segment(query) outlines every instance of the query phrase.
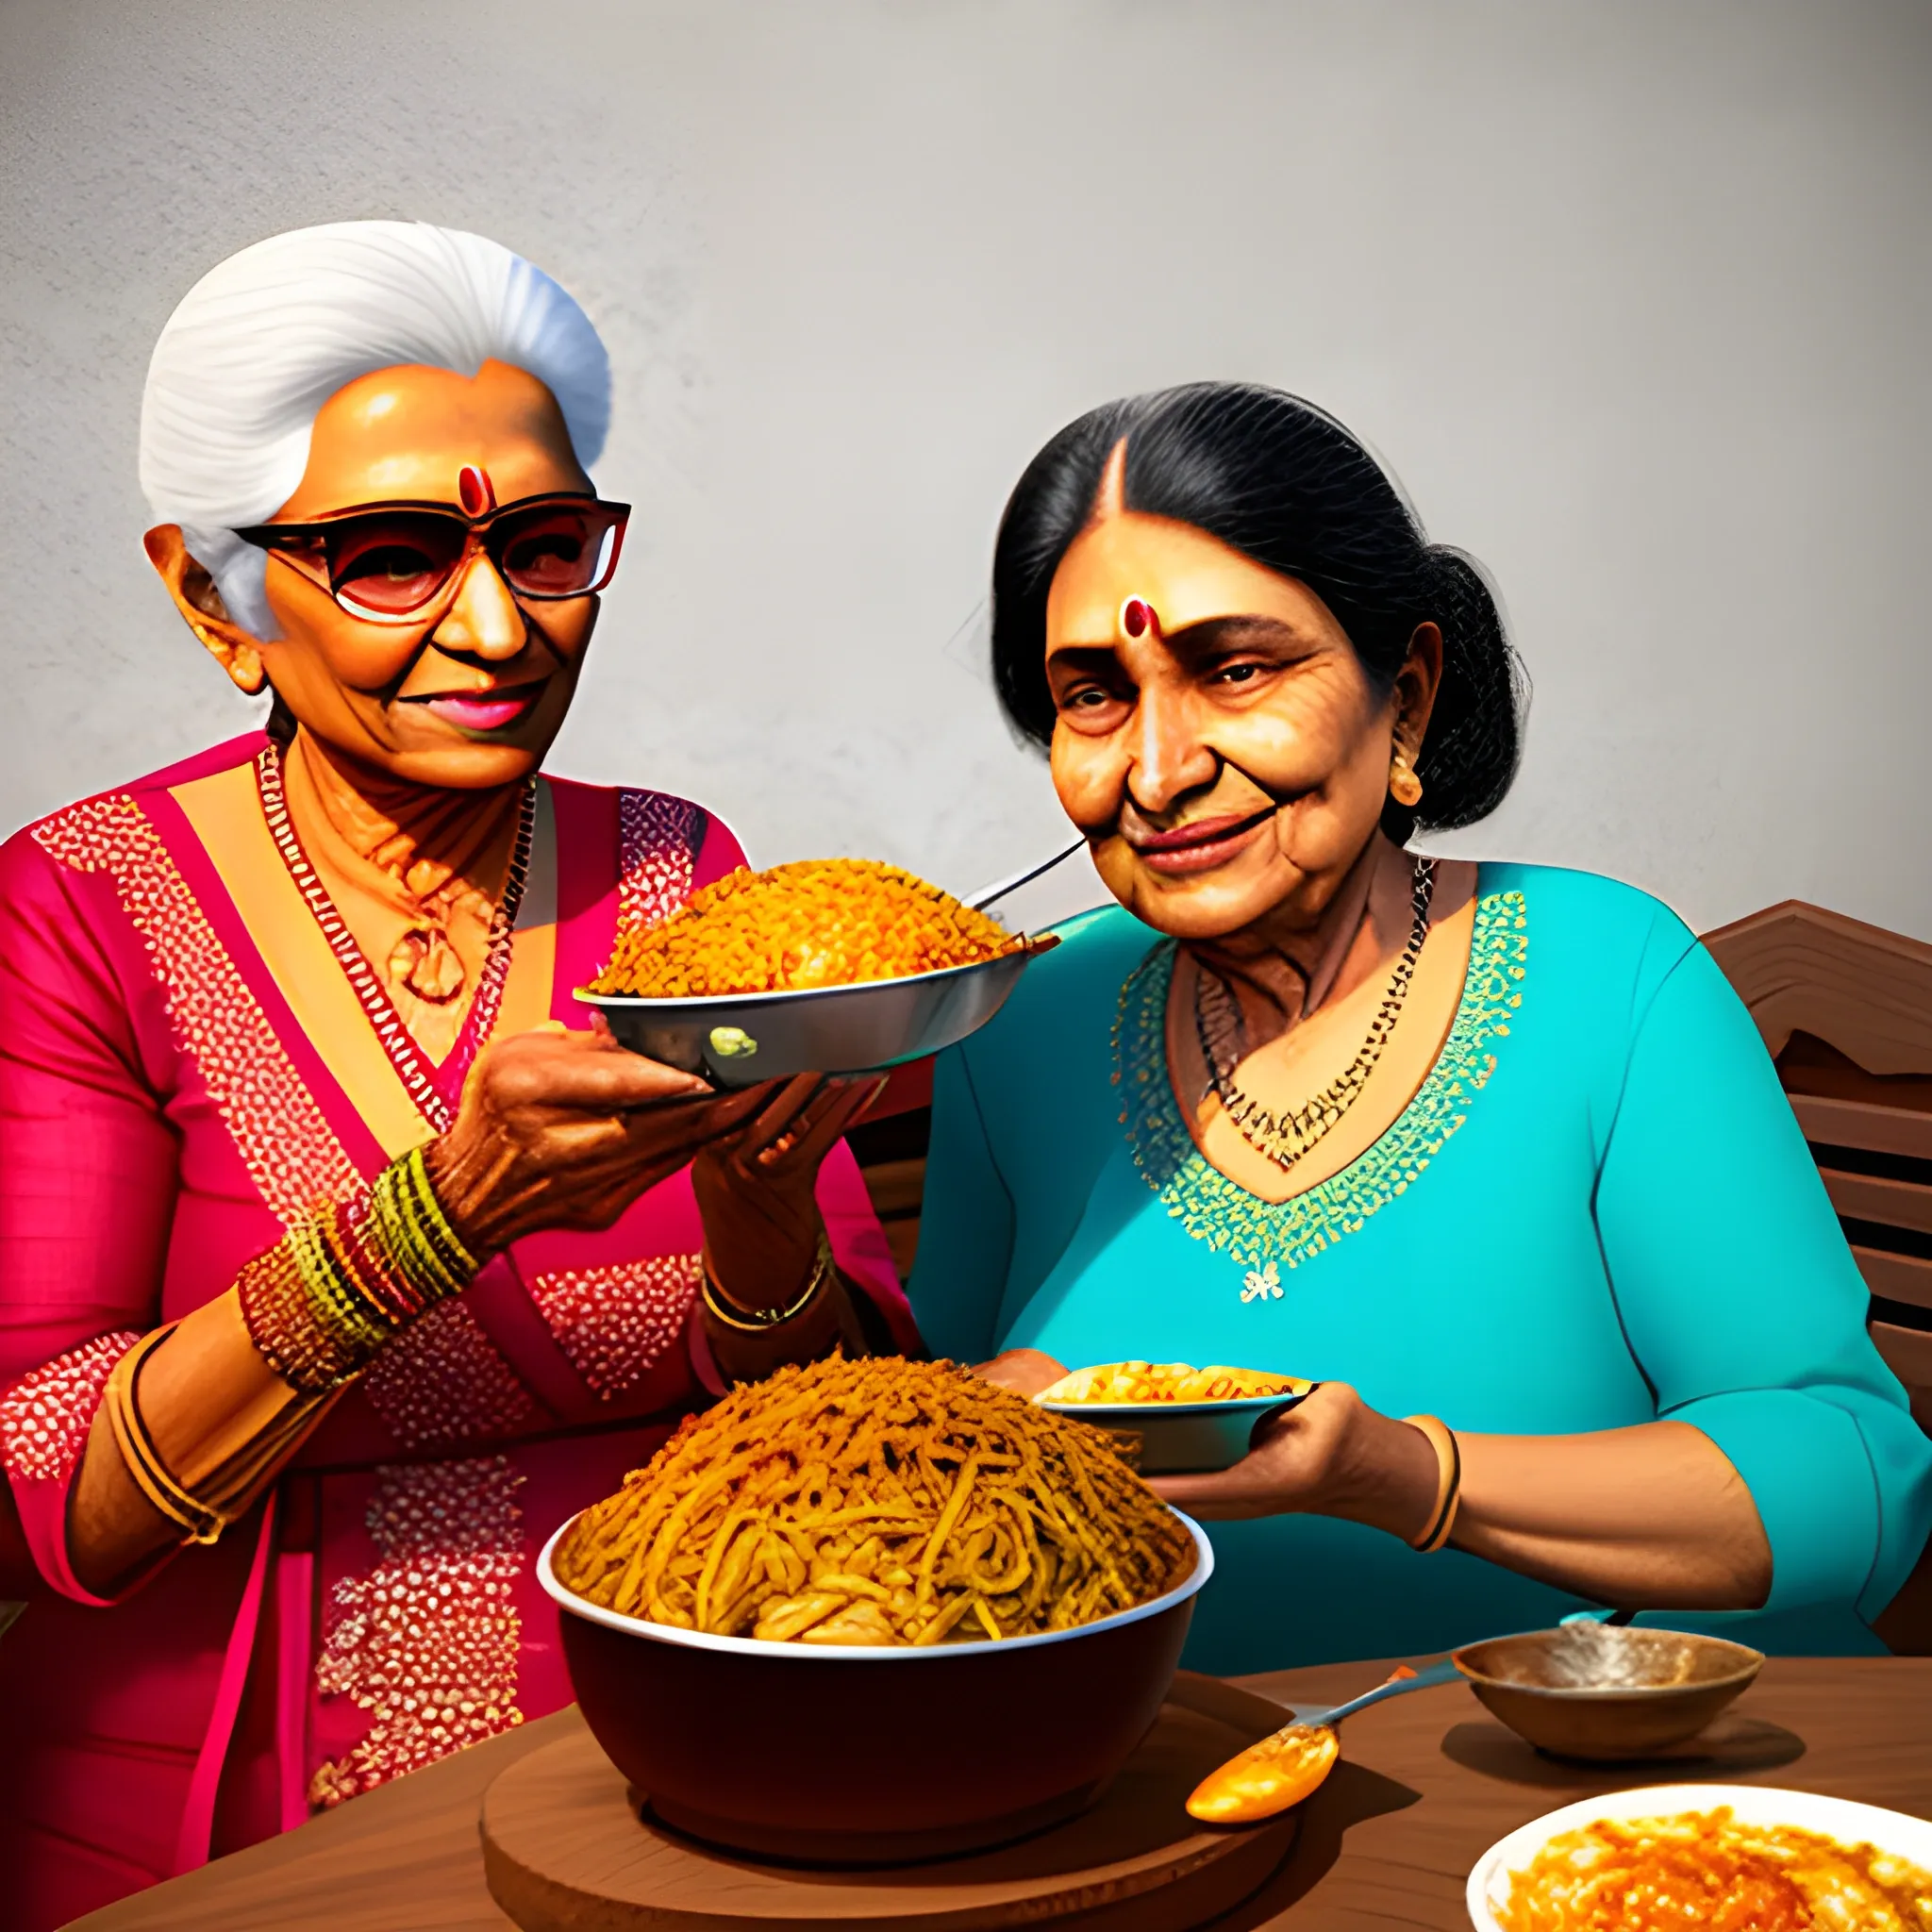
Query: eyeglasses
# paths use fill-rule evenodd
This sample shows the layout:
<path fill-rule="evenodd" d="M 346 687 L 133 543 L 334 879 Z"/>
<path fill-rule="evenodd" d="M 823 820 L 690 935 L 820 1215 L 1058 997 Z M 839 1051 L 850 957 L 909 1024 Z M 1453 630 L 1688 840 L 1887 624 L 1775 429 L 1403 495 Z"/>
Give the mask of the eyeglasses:
<path fill-rule="evenodd" d="M 235 531 L 243 541 L 282 557 L 326 588 L 339 606 L 355 617 L 381 625 L 419 621 L 478 550 L 486 554 L 512 593 L 521 600 L 554 601 L 602 591 L 614 575 L 631 506 L 570 494 L 552 494 L 523 499 L 474 520 L 443 505 L 411 502 L 361 506 L 312 523 L 263 525 Z M 308 566 L 320 561 L 322 575 Z"/>

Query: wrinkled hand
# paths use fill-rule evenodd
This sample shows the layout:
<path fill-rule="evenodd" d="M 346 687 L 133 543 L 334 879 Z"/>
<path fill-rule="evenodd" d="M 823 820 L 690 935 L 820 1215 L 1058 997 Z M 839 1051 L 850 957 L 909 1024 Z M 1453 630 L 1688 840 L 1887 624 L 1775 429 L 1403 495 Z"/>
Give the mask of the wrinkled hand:
<path fill-rule="evenodd" d="M 1241 1520 L 1286 1513 L 1327 1514 L 1363 1522 L 1407 1540 L 1422 1532 L 1435 1503 L 1439 1472 L 1434 1447 L 1419 1429 L 1372 1409 L 1345 1384 L 1324 1383 L 1263 1431 L 1244 1457 L 1225 1471 L 1151 1477 L 1148 1485 L 1172 1505 L 1203 1520 Z"/>
<path fill-rule="evenodd" d="M 822 1222 L 815 1192 L 820 1165 L 848 1126 L 884 1089 L 883 1077 L 837 1082 L 812 1074 L 761 1089 L 764 1103 L 750 1122 L 706 1146 L 693 1162 L 692 1182 L 704 1225 L 707 1258 L 714 1278 L 731 1303 L 749 1311 L 787 1307 L 803 1290 L 814 1262 Z"/>
<path fill-rule="evenodd" d="M 997 1386 L 1008 1389 L 1029 1398 L 1063 1377 L 1068 1372 L 1063 1365 L 1042 1351 L 1027 1348 L 1007 1350 L 985 1362 L 974 1366 L 973 1373 Z"/>
<path fill-rule="evenodd" d="M 427 1170 L 450 1224 L 472 1253 L 486 1257 L 525 1235 L 546 1229 L 608 1228 L 641 1192 L 687 1164 L 704 1145 L 736 1129 L 771 1098 L 772 1085 L 720 1094 L 693 1076 L 620 1047 L 598 1016 L 589 1030 L 572 1031 L 554 1022 L 489 1046 L 466 1081 L 457 1121 L 426 1152 Z"/>

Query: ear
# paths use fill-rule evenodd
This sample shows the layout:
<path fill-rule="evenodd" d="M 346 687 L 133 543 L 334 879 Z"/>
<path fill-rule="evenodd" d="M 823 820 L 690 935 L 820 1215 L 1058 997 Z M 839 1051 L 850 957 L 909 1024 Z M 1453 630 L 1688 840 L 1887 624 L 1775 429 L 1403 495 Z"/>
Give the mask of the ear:
<path fill-rule="evenodd" d="M 1418 625 L 1410 640 L 1408 656 L 1396 675 L 1391 693 L 1393 751 L 1404 756 L 1412 767 L 1419 758 L 1441 683 L 1444 645 L 1439 626 L 1431 621 Z"/>
<path fill-rule="evenodd" d="M 258 641 L 230 617 L 210 574 L 188 552 L 180 526 L 169 523 L 147 530 L 143 540 L 146 554 L 187 624 L 240 690 L 251 695 L 260 693 L 267 680 Z"/>

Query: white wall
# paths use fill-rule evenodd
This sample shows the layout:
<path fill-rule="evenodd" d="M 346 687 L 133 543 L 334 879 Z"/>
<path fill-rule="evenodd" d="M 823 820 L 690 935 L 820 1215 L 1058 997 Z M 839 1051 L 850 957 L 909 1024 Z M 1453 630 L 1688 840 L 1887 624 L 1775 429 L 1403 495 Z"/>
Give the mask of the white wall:
<path fill-rule="evenodd" d="M 1932 938 L 1926 762 L 1932 665 L 1924 639 L 1932 11 L 1922 5 L 1431 0 L 7 0 L 0 11 L 1 816 L 9 824 L 237 729 L 246 714 L 166 607 L 141 554 L 134 435 L 147 349 L 175 297 L 220 256 L 282 226 L 359 215 L 410 215 L 490 232 L 556 272 L 605 328 L 618 366 L 619 424 L 598 481 L 640 509 L 558 769 L 686 789 L 724 811 L 761 859 L 849 850 L 904 860 L 958 889 L 1015 870 L 1064 836 L 1041 764 L 1010 746 L 978 662 L 991 536 L 1007 490 L 1047 433 L 1113 393 L 1211 375 L 1278 382 L 1335 408 L 1391 459 L 1438 537 L 1474 550 L 1499 577 L 1538 690 L 1524 777 L 1506 809 L 1459 846 L 1600 867 L 1658 890 L 1702 928 L 1791 894 Z"/>

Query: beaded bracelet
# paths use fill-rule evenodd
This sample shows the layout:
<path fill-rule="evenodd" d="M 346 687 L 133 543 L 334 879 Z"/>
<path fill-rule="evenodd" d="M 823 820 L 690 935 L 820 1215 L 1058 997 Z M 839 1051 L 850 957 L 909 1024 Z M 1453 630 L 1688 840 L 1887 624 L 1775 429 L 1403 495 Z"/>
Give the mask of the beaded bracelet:
<path fill-rule="evenodd" d="M 246 1265 L 236 1281 L 242 1316 L 254 1344 L 271 1367 L 295 1389 L 319 1393 L 340 1387 L 360 1371 L 391 1337 L 436 1304 L 466 1289 L 479 1268 L 443 1214 L 418 1147 L 386 1168 L 362 1202 L 345 1211 L 325 1201 L 278 1245 Z"/>

